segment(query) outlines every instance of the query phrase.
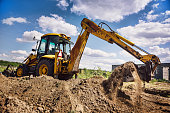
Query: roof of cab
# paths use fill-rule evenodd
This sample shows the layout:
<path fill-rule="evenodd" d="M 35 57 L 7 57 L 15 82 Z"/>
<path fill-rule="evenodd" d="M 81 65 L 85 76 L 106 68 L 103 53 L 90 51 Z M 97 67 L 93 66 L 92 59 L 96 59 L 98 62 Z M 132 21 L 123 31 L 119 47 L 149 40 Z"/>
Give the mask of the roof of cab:
<path fill-rule="evenodd" d="M 58 35 L 58 36 L 66 39 L 69 40 L 72 38 L 70 37 L 69 37 L 64 34 L 51 33 L 47 33 L 49 34 L 45 34 L 42 36 L 41 37 L 52 35 Z"/>

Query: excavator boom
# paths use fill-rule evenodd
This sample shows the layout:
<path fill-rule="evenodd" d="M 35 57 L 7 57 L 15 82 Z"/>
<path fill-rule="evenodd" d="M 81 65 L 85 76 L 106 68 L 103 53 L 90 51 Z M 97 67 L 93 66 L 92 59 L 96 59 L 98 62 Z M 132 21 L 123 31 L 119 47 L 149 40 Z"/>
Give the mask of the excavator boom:
<path fill-rule="evenodd" d="M 84 49 L 86 45 L 86 43 L 88 39 L 90 33 L 86 31 L 84 31 L 83 34 L 81 34 L 79 35 L 77 40 L 75 44 L 70 53 L 70 63 L 68 65 L 68 72 L 75 73 L 77 73 L 78 72 L 80 60 L 83 53 Z"/>
<path fill-rule="evenodd" d="M 144 70 L 146 75 L 142 75 L 145 77 L 141 78 L 145 81 L 149 82 L 151 79 L 151 74 L 153 74 L 156 68 L 160 63 L 160 61 L 158 57 L 149 53 L 146 51 L 142 49 L 136 45 L 132 42 L 121 36 L 117 33 L 114 31 L 107 25 L 110 29 L 112 31 L 107 31 L 96 24 L 92 21 L 88 19 L 84 18 L 81 23 L 82 29 L 84 29 L 84 32 L 81 34 L 79 36 L 76 43 L 71 52 L 71 62 L 69 65 L 69 71 L 78 71 L 78 69 L 79 63 L 85 47 L 87 40 L 89 36 L 89 34 L 92 34 L 99 38 L 104 40 L 112 44 L 114 43 L 116 44 L 128 52 L 136 58 L 138 59 L 146 65 Z M 141 51 L 145 53 L 147 54 L 145 55 L 141 55 L 138 51 L 134 50 L 131 46 L 135 47 Z M 102 23 L 100 24 L 104 24 L 106 23 Z"/>

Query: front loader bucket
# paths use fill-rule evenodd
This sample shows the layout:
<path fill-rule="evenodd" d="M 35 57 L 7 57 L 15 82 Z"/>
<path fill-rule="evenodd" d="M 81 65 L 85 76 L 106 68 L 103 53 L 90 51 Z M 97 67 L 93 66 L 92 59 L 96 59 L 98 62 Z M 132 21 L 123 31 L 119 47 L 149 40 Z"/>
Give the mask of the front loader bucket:
<path fill-rule="evenodd" d="M 15 72 L 14 69 L 12 65 L 8 65 L 6 69 L 2 72 L 2 74 L 8 77 L 14 77 L 15 76 Z"/>

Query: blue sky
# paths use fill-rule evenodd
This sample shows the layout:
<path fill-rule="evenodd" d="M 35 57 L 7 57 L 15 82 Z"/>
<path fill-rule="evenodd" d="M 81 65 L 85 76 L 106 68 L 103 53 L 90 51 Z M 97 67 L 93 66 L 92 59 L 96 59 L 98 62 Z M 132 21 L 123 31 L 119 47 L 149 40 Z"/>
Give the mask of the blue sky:
<path fill-rule="evenodd" d="M 32 39 L 35 35 L 37 39 L 40 39 L 40 36 L 44 34 L 53 32 L 58 33 L 64 33 L 67 35 L 72 37 L 72 41 L 75 43 L 79 33 L 81 29 L 80 23 L 83 18 L 87 18 L 92 20 L 96 23 L 103 22 L 107 23 L 111 28 L 137 45 L 144 49 L 150 53 L 157 55 L 161 60 L 161 62 L 170 62 L 170 0 L 105 0 L 104 2 L 101 0 L 0 0 L 0 59 L 5 60 L 22 62 L 31 52 L 31 48 L 35 48 L 35 43 Z M 114 44 L 110 44 L 90 34 L 80 65 L 81 68 L 89 68 L 93 69 L 99 67 L 100 67 L 104 70 L 111 70 L 111 65 L 120 64 L 124 63 L 128 61 L 132 61 L 136 63 L 142 63 L 136 59 L 116 45 Z"/>

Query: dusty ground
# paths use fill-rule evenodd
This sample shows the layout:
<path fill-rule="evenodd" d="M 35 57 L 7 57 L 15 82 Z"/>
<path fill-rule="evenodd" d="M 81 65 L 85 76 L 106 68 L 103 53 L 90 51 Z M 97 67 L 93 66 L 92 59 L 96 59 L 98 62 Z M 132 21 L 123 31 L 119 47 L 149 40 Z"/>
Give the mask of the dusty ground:
<path fill-rule="evenodd" d="M 14 113 L 12 112 L 20 113 L 25 112 L 29 113 L 40 112 L 52 113 L 59 112 L 80 112 L 89 113 L 94 112 L 98 113 L 99 112 L 104 113 L 109 112 L 126 112 L 124 113 L 131 112 L 141 113 L 148 112 L 156 113 L 165 112 L 170 112 L 170 98 L 167 96 L 170 95 L 170 83 L 152 83 L 146 84 L 146 88 L 140 88 L 141 83 L 131 82 L 133 83 L 123 83 L 121 90 L 118 86 L 122 85 L 121 81 L 122 76 L 121 73 L 127 69 L 123 70 L 121 68 L 117 68 L 117 71 L 113 72 L 109 80 L 107 80 L 101 77 L 95 77 L 88 79 L 73 79 L 66 81 L 58 80 L 48 76 L 34 77 L 36 78 L 23 77 L 19 78 L 13 77 L 6 77 L 1 74 L 0 77 L 0 112 L 7 112 Z M 123 66 L 126 67 L 126 65 Z"/>

